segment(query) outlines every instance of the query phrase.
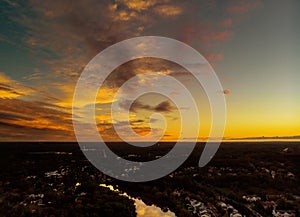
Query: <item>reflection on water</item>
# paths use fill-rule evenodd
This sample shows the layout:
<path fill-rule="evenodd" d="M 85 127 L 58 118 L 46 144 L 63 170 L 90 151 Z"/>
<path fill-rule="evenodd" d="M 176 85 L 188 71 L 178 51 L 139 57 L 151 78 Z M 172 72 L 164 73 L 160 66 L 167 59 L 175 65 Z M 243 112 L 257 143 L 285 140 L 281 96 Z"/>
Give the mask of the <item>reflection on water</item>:
<path fill-rule="evenodd" d="M 168 210 L 167 212 L 163 212 L 160 208 L 154 205 L 149 206 L 145 204 L 142 200 L 137 199 L 133 199 L 135 202 L 136 209 L 137 215 L 137 217 L 171 217 L 175 217 L 175 214 L 172 212 Z"/>
<path fill-rule="evenodd" d="M 113 189 L 115 188 L 111 185 L 101 184 L 99 186 L 108 188 L 112 191 L 118 192 L 119 194 L 127 197 L 133 200 L 134 200 L 137 214 L 137 217 L 176 217 L 176 215 L 172 212 L 170 211 L 164 212 L 158 207 L 154 205 L 149 206 L 145 204 L 142 200 L 130 197 L 127 193 L 122 193 L 117 189 Z"/>

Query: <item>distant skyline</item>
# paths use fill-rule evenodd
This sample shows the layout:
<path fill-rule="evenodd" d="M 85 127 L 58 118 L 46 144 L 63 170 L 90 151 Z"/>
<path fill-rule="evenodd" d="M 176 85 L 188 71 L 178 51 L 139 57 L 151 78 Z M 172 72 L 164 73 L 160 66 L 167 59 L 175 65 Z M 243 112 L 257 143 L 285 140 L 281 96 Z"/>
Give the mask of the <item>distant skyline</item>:
<path fill-rule="evenodd" d="M 97 0 L 77 1 L 64 0 L 55 2 L 48 0 L 41 1 L 31 0 L 25 1 L 2 0 L 0 4 L 1 17 L 0 24 L 0 141 L 75 141 L 72 123 L 72 103 L 74 88 L 85 65 L 97 54 L 107 47 L 123 40 L 138 36 L 156 35 L 173 38 L 192 46 L 211 63 L 223 86 L 226 90 L 227 120 L 224 139 L 296 139 L 300 139 L 300 2 L 296 0 L 283 1 L 241 0 L 233 0 L 219 1 L 215 0 L 191 1 L 151 0 L 147 1 L 127 0 L 101 1 Z M 106 141 L 119 141 L 113 129 L 110 106 L 119 87 L 132 76 L 139 75 L 139 85 L 143 85 L 143 73 L 156 72 L 173 76 L 187 86 L 190 91 L 199 93 L 201 97 L 197 99 L 201 121 L 201 128 L 198 138 L 200 142 L 209 135 L 211 117 L 208 101 L 203 90 L 183 68 L 171 62 L 156 59 L 146 58 L 126 63 L 114 71 L 98 93 L 96 115 L 98 130 Z M 150 131 L 149 118 L 153 112 L 159 112 L 165 116 L 168 124 L 163 141 L 175 141 L 180 132 L 179 114 L 173 103 L 166 98 L 155 94 L 147 94 L 138 99 L 132 106 L 130 116 L 131 127 L 140 135 L 145 135 Z M 153 118 L 151 124 L 155 132 L 161 133 L 162 124 Z M 195 124 L 190 116 L 191 128 Z M 120 127 L 122 122 L 115 121 Z"/>

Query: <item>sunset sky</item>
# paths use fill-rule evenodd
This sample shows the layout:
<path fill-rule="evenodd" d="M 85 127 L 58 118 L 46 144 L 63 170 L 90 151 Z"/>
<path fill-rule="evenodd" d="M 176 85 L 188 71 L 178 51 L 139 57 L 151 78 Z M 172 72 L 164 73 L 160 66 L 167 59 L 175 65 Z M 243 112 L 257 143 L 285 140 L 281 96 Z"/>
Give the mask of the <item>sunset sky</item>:
<path fill-rule="evenodd" d="M 0 141 L 75 141 L 72 123 L 72 102 L 75 85 L 83 69 L 92 58 L 107 47 L 121 41 L 132 37 L 153 35 L 173 38 L 192 46 L 210 62 L 219 78 L 222 86 L 231 93 L 226 95 L 227 120 L 224 138 L 287 137 L 300 136 L 300 2 L 296 0 L 281 1 L 241 0 L 192 0 L 188 1 L 154 0 L 145 1 L 133 0 L 105 0 L 69 1 L 33 0 L 25 1 L 1 0 L 0 5 L 1 16 L 0 24 Z M 201 119 L 201 127 L 198 137 L 199 141 L 209 135 L 211 115 L 205 93 L 187 72 L 177 64 L 164 60 L 145 58 L 126 63 L 115 70 L 106 81 L 98 94 L 96 110 L 97 126 L 104 139 L 111 141 L 119 141 L 112 125 L 110 106 L 119 87 L 127 80 L 136 75 L 140 76 L 139 85 L 143 85 L 143 73 L 156 72 L 173 76 L 187 86 L 190 91 L 199 93 L 200 97 L 196 99 Z M 165 116 L 168 124 L 163 140 L 168 141 L 176 140 L 180 130 L 180 122 L 178 110 L 170 100 L 157 94 L 148 94 L 143 96 L 132 105 L 130 115 L 131 126 L 139 135 L 146 135 L 149 131 L 150 114 L 157 112 Z M 160 132 L 162 126 L 160 122 L 151 119 L 154 132 Z M 195 126 L 191 117 L 191 127 Z M 122 125 L 121 121 L 114 124 Z"/>

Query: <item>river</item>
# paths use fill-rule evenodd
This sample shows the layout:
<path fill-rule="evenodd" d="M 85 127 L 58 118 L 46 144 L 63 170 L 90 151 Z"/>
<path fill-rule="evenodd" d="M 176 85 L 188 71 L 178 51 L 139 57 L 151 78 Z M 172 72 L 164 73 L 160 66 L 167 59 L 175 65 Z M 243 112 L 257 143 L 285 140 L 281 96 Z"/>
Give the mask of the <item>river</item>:
<path fill-rule="evenodd" d="M 136 209 L 137 217 L 154 217 L 152 216 L 159 217 L 176 217 L 176 215 L 172 212 L 169 209 L 167 212 L 163 212 L 160 208 L 154 205 L 149 206 L 144 203 L 141 199 L 134 198 L 130 196 L 125 192 L 126 193 L 121 192 L 117 189 L 115 189 L 112 185 L 100 184 L 99 186 L 108 188 L 112 191 L 118 192 L 120 195 L 125 196 L 134 201 L 134 202 Z"/>

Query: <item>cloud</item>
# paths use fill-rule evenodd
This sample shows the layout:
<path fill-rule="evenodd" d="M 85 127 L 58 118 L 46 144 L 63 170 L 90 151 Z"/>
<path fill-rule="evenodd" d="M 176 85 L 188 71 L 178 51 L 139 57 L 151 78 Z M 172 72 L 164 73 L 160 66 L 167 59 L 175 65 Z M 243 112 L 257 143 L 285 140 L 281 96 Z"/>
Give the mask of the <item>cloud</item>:
<path fill-rule="evenodd" d="M 74 137 L 72 136 L 72 132 L 62 131 L 63 130 L 47 129 L 41 129 L 28 127 L 16 124 L 0 121 L 0 133 L 1 141 L 73 141 Z"/>
<path fill-rule="evenodd" d="M 173 111 L 174 108 L 171 104 L 169 100 L 165 100 L 167 101 L 164 101 L 160 103 L 156 106 L 155 106 L 154 110 L 157 112 L 169 112 Z"/>
<path fill-rule="evenodd" d="M 162 129 L 154 127 L 151 127 L 147 125 L 144 125 L 144 120 L 131 120 L 130 122 L 130 126 L 127 125 L 127 122 L 122 121 L 114 123 L 114 125 L 112 123 L 106 123 L 98 124 L 98 129 L 104 141 L 123 141 L 119 136 L 119 135 L 126 139 L 126 141 L 144 141 L 143 135 L 144 136 L 148 135 L 152 130 L 153 135 L 153 139 L 157 138 L 156 135 L 161 135 L 162 131 Z M 135 131 L 138 135 L 129 137 L 130 133 L 129 134 L 129 130 L 131 130 Z M 114 126 L 117 126 L 120 131 L 116 132 Z M 151 140 L 152 137 L 146 137 Z"/>
<path fill-rule="evenodd" d="M 240 0 L 236 1 L 232 1 L 232 3 L 228 6 L 227 11 L 232 14 L 237 15 L 244 15 L 248 13 L 248 12 L 261 6 L 262 5 L 262 1 L 260 0 L 249 1 L 245 0 Z"/>
<path fill-rule="evenodd" d="M 26 5 L 26 13 L 20 10 L 18 16 L 11 18 L 14 22 L 26 27 L 26 31 L 23 40 L 31 51 L 44 57 L 44 63 L 48 65 L 53 73 L 52 76 L 60 77 L 60 79 L 69 79 L 66 77 L 77 77 L 82 69 L 90 59 L 105 48 L 119 41 L 139 35 L 145 30 L 160 22 L 162 18 L 175 17 L 179 15 L 182 11 L 181 6 L 166 0 L 160 1 L 156 1 L 118 0 L 114 2 L 106 1 L 88 0 L 84 2 L 72 2 L 64 0 L 55 3 L 49 0 L 39 1 L 31 0 Z M 52 54 L 59 58 L 51 58 L 48 53 Z M 35 14 L 35 16 L 30 16 L 30 14 Z"/>
<path fill-rule="evenodd" d="M 227 28 L 232 26 L 233 24 L 233 20 L 234 19 L 228 18 L 226 19 L 222 21 L 221 20 L 220 26 L 221 24 L 221 27 Z"/>
<path fill-rule="evenodd" d="M 233 36 L 233 32 L 227 31 L 227 30 L 225 31 L 215 32 L 211 32 L 211 33 L 205 36 L 203 36 L 203 40 L 208 41 L 223 41 L 231 39 Z"/>
<path fill-rule="evenodd" d="M 180 71 L 186 71 L 184 68 L 173 62 L 161 59 L 153 58 L 141 58 L 128 62 L 122 65 L 117 68 L 112 72 L 110 74 L 106 79 L 103 85 L 104 88 L 109 88 L 117 90 L 122 84 L 134 76 L 139 75 L 139 85 L 143 85 L 143 80 L 144 78 L 143 74 L 152 73 L 157 73 L 169 75 L 174 75 L 173 73 Z M 137 85 L 132 88 L 138 88 L 138 85 Z"/>
<path fill-rule="evenodd" d="M 130 108 L 131 113 L 132 112 L 137 113 L 137 111 L 141 109 L 146 110 L 150 110 L 150 111 L 154 109 L 149 105 L 146 105 L 137 100 L 133 102 Z M 119 106 L 122 108 L 127 109 L 130 103 L 131 102 L 126 100 L 124 101 L 119 103 Z"/>
<path fill-rule="evenodd" d="M 63 83 L 74 83 L 89 60 L 105 48 L 119 41 L 136 36 L 151 34 L 166 35 L 186 42 L 192 44 L 194 40 L 199 44 L 199 40 L 203 42 L 199 48 L 205 54 L 208 48 L 230 39 L 234 36 L 234 31 L 228 29 L 237 17 L 231 18 L 232 14 L 236 14 L 237 8 L 248 8 L 246 11 L 250 11 L 258 5 L 253 3 L 231 1 L 225 4 L 224 18 L 220 16 L 205 16 L 207 9 L 213 14 L 218 12 L 219 3 L 212 1 L 205 1 L 200 4 L 185 2 L 177 2 L 166 0 L 151 0 L 147 1 L 129 0 L 106 1 L 88 0 L 84 2 L 72 2 L 64 0 L 55 3 L 49 0 L 40 1 L 32 0 L 25 4 L 27 12 L 20 10 L 18 15 L 10 19 L 27 28 L 23 39 L 31 51 L 43 58 L 43 64 L 47 65 L 51 73 L 44 76 L 39 75 L 38 78 L 56 78 Z M 122 81 L 135 74 L 128 65 L 127 70 L 118 70 L 118 79 L 111 79 L 117 81 L 117 86 L 121 84 L 118 80 Z M 32 77 L 28 76 L 28 79 L 36 78 L 34 73 Z M 36 14 L 32 17 L 28 14 Z M 220 29 L 220 22 L 222 27 L 224 30 Z M 183 19 L 173 19 L 181 17 Z"/>
<path fill-rule="evenodd" d="M 137 119 L 139 120 L 130 120 L 130 124 L 133 125 L 139 125 L 144 123 L 146 121 L 142 119 Z"/>
<path fill-rule="evenodd" d="M 23 95 L 23 93 L 19 92 L 18 92 L 9 86 L 4 84 L 0 84 L 0 98 L 13 98 L 18 97 Z"/>
<path fill-rule="evenodd" d="M 9 6 L 14 7 L 19 7 L 20 5 L 15 1 L 7 0 L 3 0 L 3 2 L 7 3 Z"/>
<path fill-rule="evenodd" d="M 101 1 L 93 0 L 71 2 L 66 0 L 55 2 L 48 0 L 41 1 L 31 0 L 23 6 L 27 9 L 25 10 L 18 10 L 18 16 L 12 15 L 10 19 L 15 22 L 26 28 L 23 40 L 31 51 L 37 55 L 40 54 L 44 59 L 43 63 L 49 66 L 51 71 L 51 78 L 55 77 L 66 82 L 73 82 L 79 75 L 83 68 L 92 57 L 107 47 L 119 41 L 136 36 L 151 34 L 166 35 L 186 42 L 191 44 L 195 41 L 202 40 L 202 46 L 207 48 L 221 41 L 225 41 L 231 39 L 235 32 L 228 30 L 239 16 L 243 16 L 260 5 L 260 1 L 230 1 L 221 5 L 227 9 L 223 11 L 224 16 L 217 16 L 219 12 L 218 8 L 220 3 L 213 1 L 204 1 L 200 4 L 187 2 L 177 2 L 166 0 L 151 0 L 147 1 L 131 0 Z M 208 9 L 212 16 L 207 16 L 206 12 Z M 226 30 L 220 29 L 220 24 Z M 175 17 L 181 19 L 172 19 Z"/>
<path fill-rule="evenodd" d="M 13 141 L 18 140 L 51 140 L 55 139 L 64 140 L 73 140 L 74 138 L 70 109 L 57 105 L 52 102 L 56 102 L 59 100 L 47 95 L 47 93 L 40 91 L 16 81 L 10 78 L 3 73 L 0 73 L 0 137 L 2 141 L 7 140 Z"/>
<path fill-rule="evenodd" d="M 177 31 L 177 36 L 182 40 L 190 45 L 197 44 L 200 51 L 204 54 L 208 53 L 211 49 L 219 46 L 223 43 L 233 38 L 235 34 L 235 29 L 233 28 L 237 26 L 247 17 L 249 17 L 250 13 L 254 10 L 261 7 L 263 3 L 261 0 L 249 1 L 243 0 L 241 1 L 235 0 L 225 2 L 209 1 L 202 1 L 200 5 L 186 3 L 185 5 L 187 9 L 183 12 L 189 11 L 190 16 L 186 13 L 182 16 L 185 18 L 183 22 L 177 22 L 177 26 L 174 26 L 176 30 L 180 29 L 183 31 Z M 212 16 L 206 16 L 208 12 Z M 221 9 L 222 16 L 220 16 L 220 7 Z"/>
<path fill-rule="evenodd" d="M 183 11 L 182 7 L 175 5 L 161 5 L 159 6 L 158 6 L 154 8 L 154 12 L 162 17 L 168 17 L 177 16 L 183 13 Z"/>
<path fill-rule="evenodd" d="M 210 61 L 218 61 L 223 59 L 223 57 L 222 53 L 216 53 L 214 54 L 210 54 L 207 56 L 207 60 Z"/>
<path fill-rule="evenodd" d="M 0 118 L 3 122 L 4 120 L 9 121 L 24 120 L 32 121 L 30 120 L 35 120 L 31 117 L 29 117 L 22 114 L 19 114 L 6 111 L 0 111 Z"/>
<path fill-rule="evenodd" d="M 155 106 L 153 106 L 146 104 L 143 103 L 138 100 L 137 100 L 133 102 L 130 108 L 130 111 L 136 113 L 139 111 L 137 110 L 145 110 L 153 112 L 164 112 L 168 113 L 173 111 L 177 108 L 173 106 L 169 100 L 166 100 L 160 103 Z M 122 102 L 118 105 L 122 108 L 127 109 L 130 102 L 126 100 Z"/>
<path fill-rule="evenodd" d="M 117 2 L 122 4 L 126 6 L 129 10 L 130 9 L 138 11 L 143 11 L 147 10 L 151 7 L 152 7 L 160 2 L 167 2 L 165 1 L 151 0 L 147 1 L 133 0 L 118 0 Z"/>
<path fill-rule="evenodd" d="M 12 141 L 19 140 L 40 140 L 42 139 L 47 140 L 51 140 L 60 138 L 60 140 L 73 140 L 74 137 L 71 119 L 71 114 L 46 103 L 34 102 L 26 101 L 18 99 L 0 99 L 0 106 L 1 104 L 0 113 L 0 132 L 1 140 L 8 140 Z M 10 133 L 6 134 L 9 130 Z"/>
<path fill-rule="evenodd" d="M 34 89 L 20 83 L 10 78 L 6 75 L 4 73 L 0 72 L 0 98 L 16 98 L 22 96 L 31 94 L 36 91 Z"/>
<path fill-rule="evenodd" d="M 9 40 L 6 36 L 2 35 L 0 35 L 0 42 L 2 42 L 10 44 L 14 44 L 12 40 Z"/>
<path fill-rule="evenodd" d="M 31 75 L 24 77 L 27 81 L 31 81 L 36 86 L 30 86 L 12 79 L 4 73 L 0 73 L 0 96 L 1 138 L 13 138 L 14 134 L 18 139 L 23 136 L 27 139 L 46 139 L 72 138 L 71 107 L 74 88 L 78 77 L 89 60 L 101 51 L 114 43 L 137 36 L 148 35 L 158 35 L 175 38 L 193 45 L 211 61 L 223 60 L 223 53 L 212 53 L 219 46 L 234 37 L 235 33 L 234 29 L 248 13 L 262 5 L 261 1 L 229 1 L 225 3 L 214 1 L 204 1 L 200 4 L 186 1 L 154 0 L 145 1 L 133 0 L 100 1 L 96 0 L 74 1 L 63 0 L 56 2 L 49 0 L 40 1 L 36 0 L 30 0 L 20 4 L 5 0 L 7 5 L 18 10 L 6 10 L 5 15 L 8 22 L 19 27 L 12 30 L 14 35 L 22 35 L 20 44 L 34 56 L 38 59 L 41 68 L 34 69 Z M 118 88 L 126 81 L 132 77 L 143 73 L 156 72 L 173 76 L 179 79 L 185 78 L 191 74 L 175 64 L 153 58 L 145 58 L 124 64 L 111 73 L 98 95 L 96 104 L 100 104 L 97 119 L 102 121 L 98 127 L 108 138 L 113 130 L 106 106 L 111 103 Z M 175 109 L 169 101 L 163 101 L 156 105 L 146 102 L 136 101 L 131 108 L 132 113 L 136 113 L 140 110 L 170 113 Z M 131 124 L 143 134 L 148 129 L 139 118 L 135 120 L 131 118 Z M 0 35 L 0 41 L 6 43 L 14 43 L 7 36 Z M 79 107 L 89 106 L 91 102 L 87 102 L 83 99 Z M 221 16 L 219 8 L 225 6 Z M 141 76 L 139 85 L 143 85 Z M 21 34 L 17 29 L 23 29 Z"/>

